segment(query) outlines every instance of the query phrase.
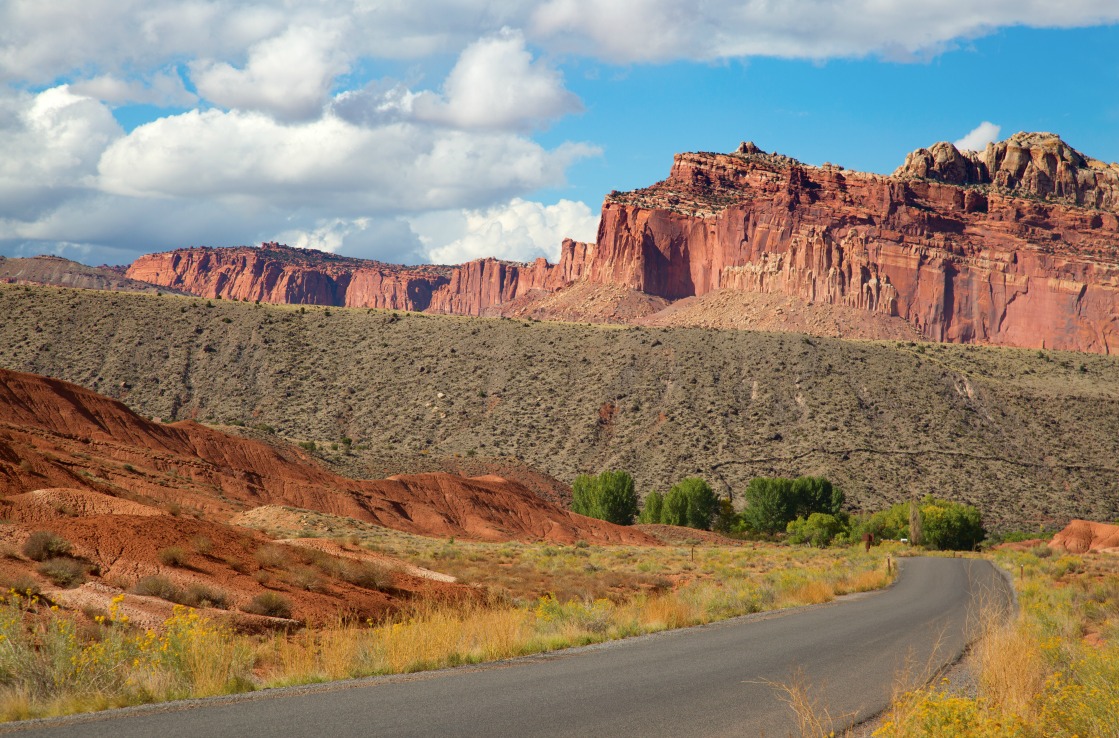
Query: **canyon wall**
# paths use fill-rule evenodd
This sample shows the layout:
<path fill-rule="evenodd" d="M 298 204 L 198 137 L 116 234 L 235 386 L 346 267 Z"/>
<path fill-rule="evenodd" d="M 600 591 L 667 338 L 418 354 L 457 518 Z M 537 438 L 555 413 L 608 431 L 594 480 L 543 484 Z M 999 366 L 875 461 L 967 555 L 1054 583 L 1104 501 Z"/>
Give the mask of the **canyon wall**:
<path fill-rule="evenodd" d="M 845 305 L 903 317 L 930 339 L 1109 353 L 1119 347 L 1119 219 L 1114 211 L 1119 185 L 1119 167 L 1088 160 L 1053 137 L 1018 134 L 1036 149 L 1024 155 L 1014 139 L 987 147 L 995 172 L 947 144 L 911 154 L 907 165 L 890 177 L 850 172 L 834 166 L 812 167 L 744 145 L 734 154 L 678 154 L 668 179 L 649 188 L 609 196 L 603 207 L 596 258 L 584 276 L 594 282 L 618 284 L 673 300 L 725 288 L 792 295 L 813 302 Z"/>
<path fill-rule="evenodd" d="M 745 143 L 733 154 L 687 153 L 676 156 L 668 179 L 647 188 L 606 197 L 596 245 L 565 241 L 557 265 L 541 260 L 523 264 L 484 259 L 457 266 L 398 266 L 267 244 L 259 248 L 187 249 L 142 257 L 127 270 L 128 277 L 204 296 L 276 302 L 382 308 L 473 315 L 501 313 L 501 306 L 558 290 L 576 281 L 626 288 L 671 301 L 727 289 L 792 296 L 816 305 L 840 305 L 902 318 L 931 340 L 1110 353 L 1119 347 L 1119 167 L 1086 157 L 1050 133 L 1019 133 L 980 152 L 961 151 L 947 142 L 913 152 L 891 177 L 847 171 L 835 165 L 809 166 Z"/>
<path fill-rule="evenodd" d="M 595 246 L 566 239 L 562 245 L 560 261 L 553 266 L 542 258 L 530 263 L 511 263 L 490 258 L 477 260 L 456 266 L 401 266 L 266 243 L 259 247 L 181 249 L 139 257 L 127 270 L 128 277 L 206 297 L 263 302 L 374 308 L 481 316 L 484 311 L 535 290 L 554 291 L 577 279 L 594 251 Z"/>

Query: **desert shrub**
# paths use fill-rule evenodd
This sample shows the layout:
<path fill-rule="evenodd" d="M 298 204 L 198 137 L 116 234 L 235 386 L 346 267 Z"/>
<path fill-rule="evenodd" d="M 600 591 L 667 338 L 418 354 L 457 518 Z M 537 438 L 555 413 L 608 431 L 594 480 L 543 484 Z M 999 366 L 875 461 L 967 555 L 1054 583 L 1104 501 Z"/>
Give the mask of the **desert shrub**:
<path fill-rule="evenodd" d="M 188 559 L 188 555 L 185 549 L 180 546 L 172 546 L 158 551 L 158 558 L 161 563 L 167 566 L 178 567 L 182 567 L 186 566 Z"/>
<path fill-rule="evenodd" d="M 273 617 L 290 618 L 292 613 L 290 600 L 273 592 L 265 592 L 253 598 L 250 603 L 241 608 L 248 613 Z"/>
<path fill-rule="evenodd" d="M 152 596 L 180 604 L 185 597 L 184 591 L 165 577 L 157 575 L 151 575 L 139 580 L 132 589 L 133 593 L 144 596 Z"/>
<path fill-rule="evenodd" d="M 188 586 L 179 602 L 190 607 L 209 607 L 221 609 L 228 609 L 229 595 L 222 590 L 202 583 L 195 583 Z"/>
<path fill-rule="evenodd" d="M 656 491 L 652 491 L 647 494 L 639 516 L 639 522 L 647 524 L 656 524 L 661 522 L 664 502 L 664 498 L 662 494 Z"/>
<path fill-rule="evenodd" d="M 257 549 L 254 553 L 254 557 L 260 566 L 264 567 L 281 568 L 287 566 L 290 562 L 290 557 L 288 549 L 284 546 L 273 544 L 267 544 Z"/>
<path fill-rule="evenodd" d="M 381 590 L 388 588 L 392 585 L 393 579 L 390 571 L 384 566 L 374 562 L 345 560 L 340 563 L 338 574 L 339 578 L 351 584 L 368 589 Z"/>
<path fill-rule="evenodd" d="M 32 533 L 23 545 L 23 554 L 35 561 L 43 561 L 48 559 L 68 556 L 72 549 L 72 545 L 61 537 L 49 531 L 37 531 Z"/>
<path fill-rule="evenodd" d="M 291 585 L 303 590 L 315 592 L 320 592 L 325 590 L 325 583 L 320 573 L 316 568 L 308 566 L 297 566 L 288 574 L 287 579 Z"/>
<path fill-rule="evenodd" d="M 191 541 L 192 546 L 197 553 L 208 556 L 213 551 L 213 543 L 210 538 L 202 535 L 194 537 Z"/>
<path fill-rule="evenodd" d="M 47 559 L 40 564 L 37 571 L 52 581 L 55 585 L 65 588 L 70 588 L 78 586 L 86 580 L 88 569 L 86 564 L 71 558 L 60 557 Z"/>
<path fill-rule="evenodd" d="M 638 500 L 632 476 L 623 471 L 605 471 L 597 476 L 581 475 L 573 482 L 573 493 L 572 510 L 576 513 L 622 525 L 631 525 L 638 513 Z"/>
<path fill-rule="evenodd" d="M 3 581 L 2 589 L 8 591 L 12 591 L 29 597 L 36 596 L 41 594 L 41 588 L 38 582 L 30 577 L 25 575 L 21 575 L 12 579 Z"/>

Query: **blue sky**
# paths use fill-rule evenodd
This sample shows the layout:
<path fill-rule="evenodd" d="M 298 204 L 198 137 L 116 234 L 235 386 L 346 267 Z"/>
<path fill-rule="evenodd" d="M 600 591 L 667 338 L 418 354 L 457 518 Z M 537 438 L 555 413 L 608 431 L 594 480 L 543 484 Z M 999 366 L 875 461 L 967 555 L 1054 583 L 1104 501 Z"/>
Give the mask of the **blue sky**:
<path fill-rule="evenodd" d="M 959 0 L 914 4 L 908 0 L 786 0 L 780 4 L 715 0 L 548 0 L 521 2 L 331 0 L 297 8 L 279 1 L 67 0 L 46 4 L 13 0 L 0 6 L 0 255 L 54 253 L 88 263 L 126 263 L 142 253 L 192 245 L 234 245 L 273 240 L 388 261 L 449 263 L 489 255 L 512 259 L 554 258 L 564 235 L 593 240 L 603 194 L 648 185 L 664 177 L 676 151 L 733 149 L 743 139 L 816 165 L 826 161 L 887 174 L 914 148 L 963 138 L 979 126 L 1003 138 L 1021 130 L 1053 130 L 1087 155 L 1119 161 L 1119 6 L 1100 0 L 992 0 L 981 7 Z"/>

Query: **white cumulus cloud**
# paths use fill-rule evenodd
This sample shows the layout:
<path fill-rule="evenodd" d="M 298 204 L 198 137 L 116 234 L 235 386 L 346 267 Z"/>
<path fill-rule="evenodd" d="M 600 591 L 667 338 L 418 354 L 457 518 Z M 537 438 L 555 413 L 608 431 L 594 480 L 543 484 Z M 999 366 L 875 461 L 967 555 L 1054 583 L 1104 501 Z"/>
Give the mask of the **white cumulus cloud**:
<path fill-rule="evenodd" d="M 414 100 L 414 112 L 419 119 L 461 127 L 524 129 L 583 109 L 577 97 L 565 89 L 562 74 L 538 60 L 534 60 L 526 47 L 523 34 L 519 31 L 504 29 L 496 35 L 481 40 L 464 49 L 444 85 L 443 94 L 425 93 Z"/>
<path fill-rule="evenodd" d="M 250 49 L 247 62 L 243 68 L 237 68 L 225 62 L 206 60 L 194 62 L 191 66 L 193 79 L 200 95 L 222 107 L 265 112 L 285 120 L 306 120 L 319 116 L 327 99 L 334 79 L 349 69 L 346 55 L 338 50 L 339 33 L 319 28 L 292 28 L 280 35 L 257 43 Z"/>
<path fill-rule="evenodd" d="M 428 246 L 427 256 L 432 263 L 453 264 L 490 256 L 513 261 L 529 261 L 543 256 L 553 263 L 558 260 L 562 240 L 566 237 L 584 241 L 595 241 L 599 217 L 584 203 L 565 199 L 551 205 L 514 198 L 509 202 L 484 209 L 434 214 L 413 220 L 413 227 Z"/>
<path fill-rule="evenodd" d="M 954 142 L 955 147 L 960 150 L 979 151 L 984 150 L 987 144 L 998 141 L 1001 129 L 1000 126 L 988 121 L 984 121 L 962 138 Z"/>

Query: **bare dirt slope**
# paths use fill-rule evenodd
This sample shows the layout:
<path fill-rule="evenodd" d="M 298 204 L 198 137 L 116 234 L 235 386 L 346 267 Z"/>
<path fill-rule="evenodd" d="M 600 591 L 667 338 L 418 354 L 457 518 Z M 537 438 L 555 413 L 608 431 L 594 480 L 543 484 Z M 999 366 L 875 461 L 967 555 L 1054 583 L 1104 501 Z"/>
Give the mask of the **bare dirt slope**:
<path fill-rule="evenodd" d="M 1092 552 L 1100 552 L 1119 553 L 1119 525 L 1108 524 L 1083 520 L 1073 520 L 1064 529 L 1057 533 L 1049 543 L 1051 548 L 1077 554 Z"/>
<path fill-rule="evenodd" d="M 732 290 L 717 290 L 700 296 L 681 299 L 659 311 L 632 321 L 638 325 L 665 327 L 689 327 L 802 333 L 815 336 L 850 337 L 878 340 L 920 341 L 920 333 L 911 325 L 899 317 L 867 312 L 850 306 L 808 302 L 793 296 Z"/>
<path fill-rule="evenodd" d="M 897 341 L 867 342 L 729 330 L 598 326 L 434 316 L 377 311 L 270 306 L 215 300 L 0 286 L 0 366 L 61 377 L 120 399 L 146 416 L 254 426 L 318 445 L 317 456 L 339 462 L 354 477 L 409 470 L 410 459 L 457 459 L 465 465 L 507 459 L 568 482 L 577 474 L 616 467 L 634 472 L 640 492 L 666 488 L 690 473 L 708 477 L 718 490 L 739 493 L 755 474 L 825 474 L 843 487 L 854 506 L 868 510 L 931 493 L 980 505 L 988 521 L 1001 528 L 1062 524 L 1072 518 L 1119 519 L 1119 361 L 1108 356 Z M 206 466 L 174 462 L 143 479 L 173 488 L 171 470 L 202 481 Z M 73 486 L 74 475 L 52 468 L 36 487 Z M 130 475 L 118 467 L 104 471 L 113 485 Z"/>
<path fill-rule="evenodd" d="M 84 289 L 154 293 L 159 292 L 169 292 L 183 294 L 175 290 L 130 278 L 108 267 L 93 267 L 59 257 L 46 255 L 26 258 L 7 258 L 0 255 L 0 282 L 11 284 L 32 284 Z"/>
<path fill-rule="evenodd" d="M 656 543 L 637 531 L 578 516 L 537 496 L 524 487 L 497 476 L 467 478 L 441 473 L 397 476 L 377 481 L 354 480 L 331 474 L 294 447 L 232 436 L 188 420 L 169 425 L 142 419 L 120 403 L 63 381 L 0 369 L 0 494 L 18 494 L 48 487 L 71 487 L 133 498 L 146 504 L 189 506 L 209 519 L 223 520 L 240 511 L 261 505 L 279 504 L 328 512 L 419 534 L 486 540 L 547 540 L 561 542 Z M 27 504 L 23 495 L 13 505 Z"/>

